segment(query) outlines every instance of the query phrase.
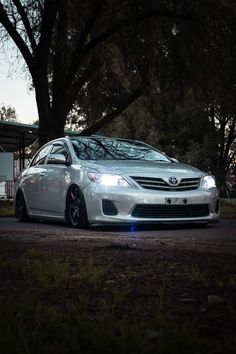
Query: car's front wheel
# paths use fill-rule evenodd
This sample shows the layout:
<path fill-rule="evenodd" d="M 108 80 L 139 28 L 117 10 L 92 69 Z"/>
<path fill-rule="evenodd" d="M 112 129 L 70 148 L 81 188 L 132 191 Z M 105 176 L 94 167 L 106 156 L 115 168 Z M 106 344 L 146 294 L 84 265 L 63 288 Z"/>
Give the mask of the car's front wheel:
<path fill-rule="evenodd" d="M 28 215 L 25 201 L 23 193 L 20 189 L 17 193 L 16 197 L 15 208 L 15 216 L 20 222 L 24 222 L 29 220 L 29 216 Z"/>
<path fill-rule="evenodd" d="M 81 191 L 77 185 L 72 185 L 69 189 L 67 194 L 66 205 L 66 222 L 71 226 L 75 228 L 80 228 L 87 227 L 88 225 L 87 213 L 86 208 L 84 197 Z"/>

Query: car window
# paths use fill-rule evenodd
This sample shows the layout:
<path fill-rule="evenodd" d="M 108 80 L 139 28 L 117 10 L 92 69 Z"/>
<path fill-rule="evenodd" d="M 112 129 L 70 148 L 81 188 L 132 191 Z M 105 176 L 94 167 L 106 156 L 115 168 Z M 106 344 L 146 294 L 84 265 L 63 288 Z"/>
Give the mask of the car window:
<path fill-rule="evenodd" d="M 41 149 L 35 156 L 31 164 L 31 166 L 39 165 L 43 165 L 45 162 L 45 158 L 46 160 L 47 155 L 51 149 L 52 147 L 52 145 L 47 145 L 47 146 Z"/>
<path fill-rule="evenodd" d="M 85 160 L 139 160 L 152 161 L 171 162 L 168 158 L 162 154 L 157 150 L 153 148 L 149 145 L 138 142 L 118 139 L 109 139 L 87 138 L 82 138 L 78 139 L 73 139 L 72 141 L 75 153 L 80 159 Z"/>

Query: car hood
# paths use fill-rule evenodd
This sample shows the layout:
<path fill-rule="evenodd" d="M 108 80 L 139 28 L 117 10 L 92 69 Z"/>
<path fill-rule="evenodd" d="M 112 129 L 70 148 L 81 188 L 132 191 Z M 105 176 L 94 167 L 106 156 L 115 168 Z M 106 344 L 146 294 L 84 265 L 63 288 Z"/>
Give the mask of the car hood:
<path fill-rule="evenodd" d="M 86 169 L 96 170 L 97 172 L 104 173 L 108 173 L 133 176 L 154 175 L 160 175 L 164 174 L 167 175 L 172 174 L 177 175 L 188 174 L 193 177 L 197 177 L 201 176 L 205 174 L 196 168 L 191 166 L 179 163 L 170 163 L 150 161 L 137 161 L 131 160 L 127 161 L 113 160 L 98 160 L 100 161 L 86 162 Z"/>

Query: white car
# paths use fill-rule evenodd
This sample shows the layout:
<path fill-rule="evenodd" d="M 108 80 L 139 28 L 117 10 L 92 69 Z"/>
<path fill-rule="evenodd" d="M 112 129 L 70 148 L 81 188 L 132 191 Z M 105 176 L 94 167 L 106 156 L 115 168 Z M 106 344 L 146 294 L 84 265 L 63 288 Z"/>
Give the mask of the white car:
<path fill-rule="evenodd" d="M 38 151 L 30 163 L 17 179 L 15 193 L 15 211 L 18 221 L 26 221 L 29 217 L 43 219 L 65 221 L 74 227 L 84 227 L 90 224 L 125 224 L 175 222 L 197 222 L 206 223 L 219 220 L 219 196 L 214 177 L 193 167 L 179 163 L 175 160 L 169 158 L 150 145 L 137 141 L 115 138 L 104 137 L 96 136 L 69 138 L 70 137 L 60 138 L 47 143 Z"/>

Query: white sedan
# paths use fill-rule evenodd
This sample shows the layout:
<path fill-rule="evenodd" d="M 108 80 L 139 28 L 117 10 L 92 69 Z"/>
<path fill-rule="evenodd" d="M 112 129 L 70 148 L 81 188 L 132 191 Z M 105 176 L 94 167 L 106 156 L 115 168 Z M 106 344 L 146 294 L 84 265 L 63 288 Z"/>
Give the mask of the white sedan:
<path fill-rule="evenodd" d="M 49 142 L 38 151 L 31 162 L 19 176 L 17 180 L 15 192 L 15 211 L 18 221 L 26 221 L 29 217 L 43 219 L 65 221 L 74 227 L 84 227 L 90 224 L 124 224 L 178 222 L 197 222 L 206 223 L 218 220 L 220 211 L 219 204 L 219 196 L 214 177 L 193 167 L 179 163 L 175 160 L 169 158 L 150 145 L 137 141 L 115 138 L 97 136 L 70 138 L 69 137 L 61 138 Z"/>

